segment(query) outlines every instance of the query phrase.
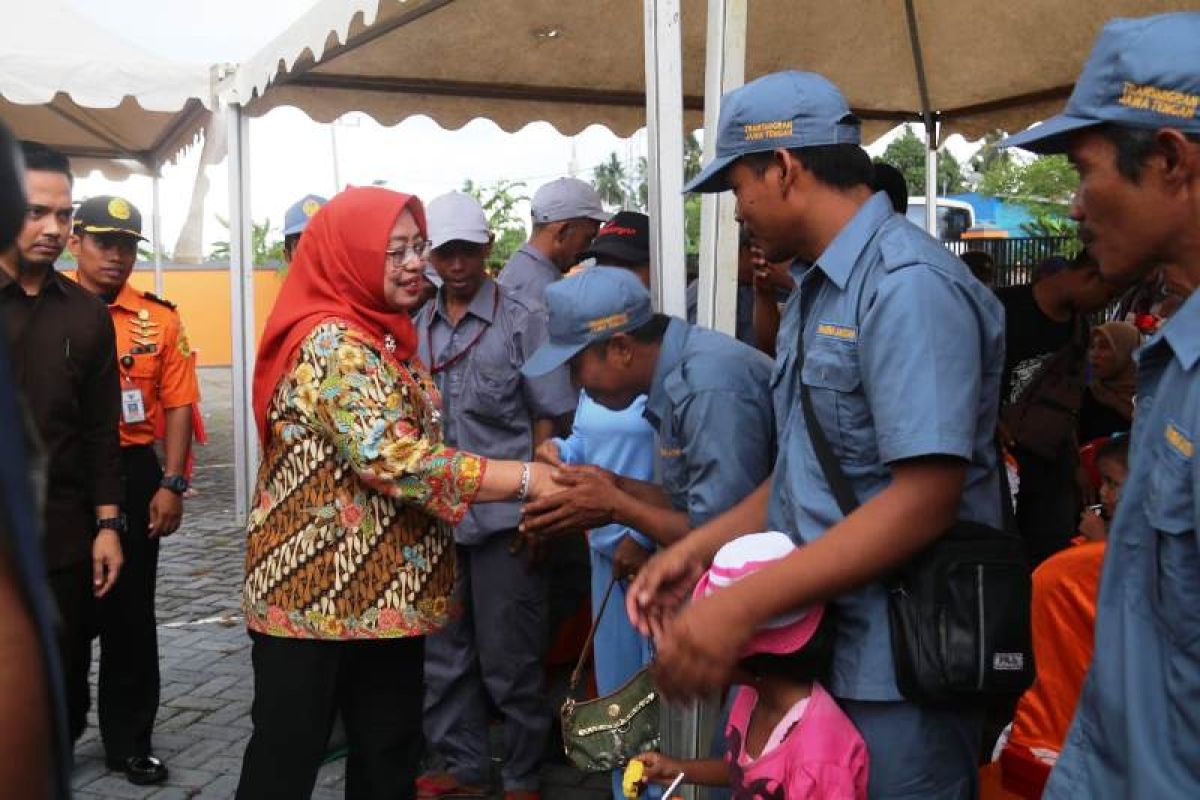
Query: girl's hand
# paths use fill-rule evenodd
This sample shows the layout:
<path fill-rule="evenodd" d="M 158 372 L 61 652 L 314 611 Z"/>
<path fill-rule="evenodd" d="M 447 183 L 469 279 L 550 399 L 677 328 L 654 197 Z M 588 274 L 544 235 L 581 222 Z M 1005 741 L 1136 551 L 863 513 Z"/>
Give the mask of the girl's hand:
<path fill-rule="evenodd" d="M 683 769 L 680 761 L 666 756 L 660 753 L 651 751 L 635 757 L 645 765 L 645 771 L 643 775 L 643 782 L 656 784 L 665 786 L 670 784 L 679 774 Z"/>

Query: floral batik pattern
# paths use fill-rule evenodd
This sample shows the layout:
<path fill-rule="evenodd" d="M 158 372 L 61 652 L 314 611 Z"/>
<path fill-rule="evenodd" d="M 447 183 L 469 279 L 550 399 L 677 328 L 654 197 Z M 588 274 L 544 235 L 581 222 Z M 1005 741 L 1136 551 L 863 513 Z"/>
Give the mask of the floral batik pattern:
<path fill-rule="evenodd" d="M 439 629 L 450 618 L 455 569 L 451 526 L 462 518 L 479 489 L 486 461 L 442 444 L 440 398 L 432 380 L 418 361 L 396 362 L 371 339 L 345 323 L 333 320 L 316 327 L 300 346 L 293 368 L 281 379 L 267 413 L 270 432 L 257 480 L 257 499 L 249 518 L 243 606 L 249 629 L 274 636 L 338 640 L 388 638 L 423 635 Z"/>

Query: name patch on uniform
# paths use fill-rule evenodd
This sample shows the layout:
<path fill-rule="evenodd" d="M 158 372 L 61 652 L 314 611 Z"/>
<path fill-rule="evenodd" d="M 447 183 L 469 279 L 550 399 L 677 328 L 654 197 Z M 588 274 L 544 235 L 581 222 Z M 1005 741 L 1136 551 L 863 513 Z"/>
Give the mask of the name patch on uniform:
<path fill-rule="evenodd" d="M 1174 423 L 1168 422 L 1165 432 L 1165 438 L 1169 446 L 1185 458 L 1192 458 L 1194 453 L 1194 445 L 1191 439 L 1186 436 Z"/>
<path fill-rule="evenodd" d="M 590 320 L 586 324 L 588 330 L 593 333 L 597 333 L 617 328 L 629 322 L 629 314 L 622 312 L 609 316 Z"/>
<path fill-rule="evenodd" d="M 817 325 L 816 332 L 818 336 L 825 336 L 843 341 L 854 342 L 857 340 L 857 328 L 852 326 L 846 326 L 822 322 Z"/>
<path fill-rule="evenodd" d="M 660 447 L 659 455 L 663 458 L 676 458 L 682 456 L 683 453 L 682 448 L 676 447 Z"/>

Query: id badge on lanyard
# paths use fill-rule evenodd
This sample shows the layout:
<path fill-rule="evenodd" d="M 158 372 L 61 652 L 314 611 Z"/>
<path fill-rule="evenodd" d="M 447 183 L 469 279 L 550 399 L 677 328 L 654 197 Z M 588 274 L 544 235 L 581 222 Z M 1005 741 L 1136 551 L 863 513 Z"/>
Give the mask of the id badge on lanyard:
<path fill-rule="evenodd" d="M 125 424 L 135 424 L 144 422 L 146 418 L 146 413 L 143 394 L 140 388 L 128 384 L 121 389 L 121 398 L 122 420 Z"/>

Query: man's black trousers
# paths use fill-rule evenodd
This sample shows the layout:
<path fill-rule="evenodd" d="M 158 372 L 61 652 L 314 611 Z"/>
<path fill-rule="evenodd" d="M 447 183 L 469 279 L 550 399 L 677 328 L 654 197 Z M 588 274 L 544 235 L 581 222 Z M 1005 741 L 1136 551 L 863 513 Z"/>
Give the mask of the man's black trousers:
<path fill-rule="evenodd" d="M 156 629 L 155 596 L 159 541 L 148 536 L 150 502 L 160 485 L 163 473 L 151 446 L 122 447 L 125 494 L 122 508 L 127 518 L 127 529 L 121 538 L 124 562 L 119 578 L 107 596 L 99 601 L 100 666 L 99 671 L 98 711 L 101 736 L 109 763 L 122 762 L 128 757 L 146 755 L 152 752 L 151 736 L 160 698 L 160 679 Z"/>

